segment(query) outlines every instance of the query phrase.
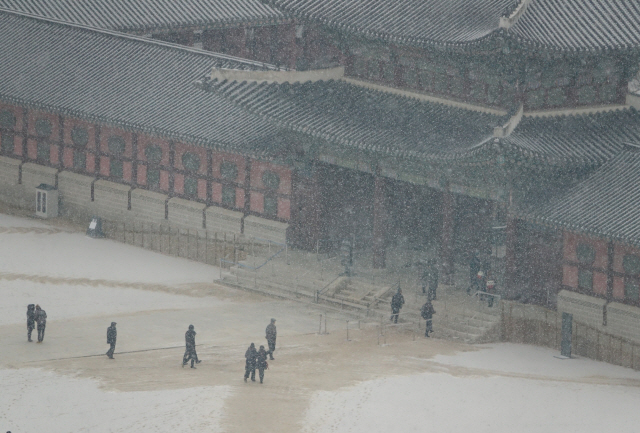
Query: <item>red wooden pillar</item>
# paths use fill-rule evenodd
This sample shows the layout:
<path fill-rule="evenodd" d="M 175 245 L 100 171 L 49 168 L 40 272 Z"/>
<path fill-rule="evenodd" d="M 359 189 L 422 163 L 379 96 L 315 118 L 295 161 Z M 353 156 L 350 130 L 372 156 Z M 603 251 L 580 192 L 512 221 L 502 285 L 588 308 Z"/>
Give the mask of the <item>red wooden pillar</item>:
<path fill-rule="evenodd" d="M 326 246 L 318 244 L 322 234 L 322 209 L 323 205 L 320 174 L 322 172 L 318 169 L 314 169 L 312 173 L 302 173 L 301 170 L 296 171 L 293 180 L 293 199 L 291 205 L 291 219 L 289 223 L 289 228 L 291 235 L 291 244 L 296 247 L 311 251 L 323 250 Z"/>
<path fill-rule="evenodd" d="M 516 273 L 517 269 L 516 258 L 517 228 L 517 221 L 513 216 L 508 216 L 507 221 L 505 239 L 505 263 L 504 290 L 507 296 L 514 293 L 516 281 Z"/>
<path fill-rule="evenodd" d="M 375 176 L 374 180 L 375 186 L 374 194 L 373 223 L 373 267 L 377 269 L 385 268 L 386 264 L 387 223 L 386 206 L 385 200 L 386 196 L 385 179 L 379 176 Z"/>
<path fill-rule="evenodd" d="M 443 281 L 447 284 L 452 284 L 454 271 L 453 246 L 453 238 L 455 203 L 455 199 L 453 195 L 447 187 L 443 192 L 442 199 L 442 228 L 440 250 L 440 258 L 442 266 Z"/>

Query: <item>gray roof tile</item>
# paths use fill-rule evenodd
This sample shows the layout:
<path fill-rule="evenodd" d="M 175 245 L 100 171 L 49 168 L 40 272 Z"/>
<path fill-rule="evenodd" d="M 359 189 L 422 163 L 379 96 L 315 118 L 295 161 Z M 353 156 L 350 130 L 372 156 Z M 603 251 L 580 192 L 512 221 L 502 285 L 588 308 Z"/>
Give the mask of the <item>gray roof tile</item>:
<path fill-rule="evenodd" d="M 525 156 L 550 162 L 561 163 L 574 162 L 580 165 L 599 165 L 611 158 L 622 150 L 624 141 L 640 141 L 640 114 L 634 108 L 614 111 L 577 115 L 568 115 L 548 117 L 524 117 L 512 134 L 502 140 L 509 150 L 519 153 Z"/>
<path fill-rule="evenodd" d="M 624 150 L 605 164 L 587 179 L 565 192 L 555 197 L 543 206 L 531 207 L 518 213 L 524 218 L 548 225 L 560 226 L 572 231 L 594 236 L 601 236 L 640 247 L 640 149 Z M 635 144 L 640 147 L 640 141 Z"/>
<path fill-rule="evenodd" d="M 636 48 L 640 46 L 640 2 L 636 0 L 532 0 L 525 12 L 508 32 L 522 42 L 537 46 L 563 50 L 590 50 Z"/>
<path fill-rule="evenodd" d="M 466 43 L 482 39 L 498 29 L 501 15 L 514 4 L 514 0 L 260 0 L 263 2 L 294 16 L 319 22 L 335 28 L 369 37 L 381 38 L 394 42 L 417 44 L 449 44 Z"/>
<path fill-rule="evenodd" d="M 241 69 L 259 69 L 262 65 L 258 63 L 109 31 L 92 29 L 76 25 L 66 24 L 6 11 L 0 13 L 0 73 L 0 99 L 132 129 L 144 131 L 207 146 L 241 149 L 258 153 L 268 153 L 272 150 L 264 147 L 262 139 L 277 132 L 271 125 L 243 111 L 223 98 L 202 92 L 192 82 L 214 67 Z"/>
<path fill-rule="evenodd" d="M 0 0 L 0 7 L 89 26 L 114 30 L 143 32 L 171 28 L 197 26 L 221 26 L 248 23 L 266 24 L 279 22 L 286 18 L 284 14 L 256 0 L 80 0 Z"/>
<path fill-rule="evenodd" d="M 336 144 L 382 154 L 438 160 L 466 157 L 481 149 L 483 144 L 492 141 L 494 127 L 505 123 L 508 117 L 482 113 L 395 95 L 354 85 L 341 81 L 324 81 L 288 84 L 270 84 L 264 83 L 213 80 L 206 84 L 209 90 L 222 95 L 252 113 L 260 116 L 281 127 L 306 133 Z"/>

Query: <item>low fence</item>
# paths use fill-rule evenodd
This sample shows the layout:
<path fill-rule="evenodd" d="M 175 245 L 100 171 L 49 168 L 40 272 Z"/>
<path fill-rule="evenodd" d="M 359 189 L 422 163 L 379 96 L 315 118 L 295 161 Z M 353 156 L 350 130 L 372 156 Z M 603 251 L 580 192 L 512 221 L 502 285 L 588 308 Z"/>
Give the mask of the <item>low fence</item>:
<path fill-rule="evenodd" d="M 536 306 L 519 304 L 514 302 L 508 302 L 502 301 L 502 322 L 501 337 L 502 341 L 538 345 L 560 350 L 562 335 L 562 313 Z M 572 325 L 572 353 L 576 355 L 621 366 L 640 370 L 640 344 L 621 337 L 610 334 L 602 330 L 574 321 Z"/>
<path fill-rule="evenodd" d="M 179 228 L 166 223 L 116 222 L 102 220 L 102 229 L 106 238 L 169 255 L 180 257 L 212 265 L 220 265 L 220 260 L 227 260 L 235 262 L 245 259 L 250 245 L 250 241 L 238 235 L 230 233 L 213 233 L 203 230 Z"/>

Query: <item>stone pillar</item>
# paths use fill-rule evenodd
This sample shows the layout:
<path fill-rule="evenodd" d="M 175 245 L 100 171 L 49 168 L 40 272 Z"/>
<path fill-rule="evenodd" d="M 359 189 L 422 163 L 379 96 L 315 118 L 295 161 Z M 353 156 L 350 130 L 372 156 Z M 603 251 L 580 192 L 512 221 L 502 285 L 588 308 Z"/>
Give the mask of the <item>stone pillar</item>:
<path fill-rule="evenodd" d="M 374 197 L 373 220 L 373 267 L 377 269 L 385 268 L 386 264 L 387 223 L 386 204 L 386 196 L 385 179 L 379 176 L 375 176 L 374 180 L 375 184 Z"/>
<path fill-rule="evenodd" d="M 310 251 L 323 250 L 326 245 L 319 245 L 318 242 L 321 238 L 322 234 L 322 184 L 320 176 L 320 171 L 312 163 L 296 170 L 293 179 L 293 197 L 291 209 L 290 234 L 289 238 L 292 246 Z"/>
<path fill-rule="evenodd" d="M 440 259 L 442 270 L 443 282 L 446 284 L 453 284 L 454 267 L 453 250 L 454 232 L 453 234 L 454 226 L 455 198 L 454 197 L 447 187 L 443 192 L 442 199 L 442 228 L 440 250 Z"/>

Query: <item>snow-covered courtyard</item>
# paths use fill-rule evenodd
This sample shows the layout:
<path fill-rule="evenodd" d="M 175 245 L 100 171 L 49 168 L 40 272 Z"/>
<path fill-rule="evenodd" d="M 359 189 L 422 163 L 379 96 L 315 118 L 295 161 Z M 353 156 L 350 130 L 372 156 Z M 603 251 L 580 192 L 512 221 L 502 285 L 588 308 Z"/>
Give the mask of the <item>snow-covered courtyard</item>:
<path fill-rule="evenodd" d="M 28 218 L 0 214 L 0 431 L 20 432 L 244 432 L 466 432 L 635 432 L 640 421 L 640 372 L 585 359 L 560 360 L 554 350 L 513 344 L 467 345 L 435 339 L 415 339 L 409 334 L 390 334 L 385 344 L 379 346 L 375 326 L 351 330 L 348 342 L 343 331 L 348 317 L 329 311 L 326 335 L 317 335 L 321 307 L 263 297 L 216 284 L 219 269 L 106 240 L 97 240 Z M 264 329 L 271 317 L 277 318 L 278 348 L 266 374 L 264 385 L 243 381 L 245 351 L 249 343 L 265 344 Z M 27 343 L 25 312 L 28 303 L 40 304 L 48 316 L 44 344 Z M 184 334 L 189 324 L 195 325 L 198 354 L 203 361 L 195 370 L 180 367 L 184 348 Z M 114 360 L 106 359 L 106 329 L 112 321 L 117 322 L 118 338 Z"/>

